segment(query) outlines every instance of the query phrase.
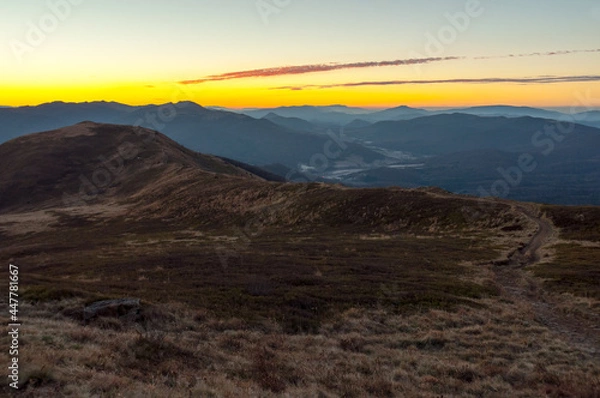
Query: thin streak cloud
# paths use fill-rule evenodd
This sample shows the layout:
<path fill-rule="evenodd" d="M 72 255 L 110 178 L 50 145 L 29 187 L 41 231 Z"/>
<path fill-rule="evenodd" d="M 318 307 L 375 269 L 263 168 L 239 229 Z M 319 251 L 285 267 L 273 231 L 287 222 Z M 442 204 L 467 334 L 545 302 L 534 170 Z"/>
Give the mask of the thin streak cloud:
<path fill-rule="evenodd" d="M 514 58 L 537 57 L 553 56 L 564 55 L 576 54 L 587 53 L 596 53 L 600 52 L 600 49 L 589 49 L 587 50 L 565 50 L 561 51 L 541 52 L 528 53 L 518 54 L 514 54 L 495 56 L 484 56 L 474 57 L 473 59 L 479 60 L 484 59 L 497 59 Z"/>
<path fill-rule="evenodd" d="M 263 77 L 269 77 L 287 75 L 295 75 L 338 70 L 364 68 L 412 65 L 416 65 L 455 60 L 464 59 L 464 57 L 456 57 L 437 57 L 410 59 L 386 61 L 374 61 L 350 63 L 341 63 L 319 64 L 268 68 L 234 72 L 208 76 L 201 79 L 180 81 L 179 83 L 187 85 L 194 84 L 199 84 L 207 82 L 237 79 Z"/>
<path fill-rule="evenodd" d="M 217 81 L 251 78 L 257 78 L 305 74 L 349 69 L 383 67 L 396 66 L 417 65 L 467 59 L 476 60 L 496 59 L 553 56 L 586 53 L 600 53 L 600 49 L 587 49 L 585 50 L 569 50 L 515 54 L 492 56 L 467 57 L 463 56 L 434 57 L 384 61 L 370 61 L 350 63 L 338 63 L 318 64 L 291 66 L 258 69 L 232 72 L 220 74 L 211 75 L 198 79 L 180 81 L 179 83 L 185 85 L 191 85 Z"/>
<path fill-rule="evenodd" d="M 404 80 L 382 81 L 371 81 L 324 85 L 283 86 L 271 88 L 271 90 L 287 90 L 298 91 L 312 89 L 324 89 L 346 87 L 371 86 L 404 85 L 419 85 L 442 84 L 494 84 L 501 83 L 524 84 L 547 84 L 564 83 L 591 82 L 600 81 L 600 75 L 586 75 L 582 76 L 546 76 L 519 78 L 505 78 L 451 79 L 421 80 Z"/>

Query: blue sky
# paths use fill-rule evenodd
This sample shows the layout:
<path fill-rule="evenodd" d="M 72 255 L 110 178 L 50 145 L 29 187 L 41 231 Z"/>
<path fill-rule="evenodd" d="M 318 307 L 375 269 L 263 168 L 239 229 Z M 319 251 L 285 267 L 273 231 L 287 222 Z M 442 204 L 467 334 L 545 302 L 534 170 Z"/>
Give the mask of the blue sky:
<path fill-rule="evenodd" d="M 258 106 L 279 101 L 283 104 L 331 101 L 337 96 L 347 96 L 353 104 L 361 97 L 376 105 L 395 103 L 429 103 L 437 105 L 452 105 L 452 92 L 456 91 L 456 104 L 476 103 L 484 88 L 463 87 L 473 95 L 469 101 L 455 87 L 421 86 L 422 98 L 417 95 L 416 87 L 358 88 L 340 90 L 298 90 L 275 93 L 277 87 L 302 87 L 376 81 L 517 78 L 544 76 L 598 76 L 599 52 L 576 52 L 560 55 L 513 58 L 473 59 L 478 57 L 600 49 L 600 4 L 597 0 L 547 1 L 520 0 L 427 0 L 423 1 L 363 0 L 336 1 L 328 0 L 173 0 L 169 1 L 115 0 L 23 0 L 4 4 L 0 16 L 0 85 L 4 88 L 0 103 L 41 102 L 56 95 L 56 99 L 119 99 L 129 102 L 149 102 L 166 98 L 166 92 L 183 80 L 192 80 L 233 72 L 291 66 L 381 61 L 453 56 L 464 57 L 459 61 L 437 62 L 414 66 L 376 67 L 301 74 L 252 77 L 190 85 L 186 89 L 212 105 Z M 551 96 L 553 105 L 568 105 L 570 93 L 583 88 L 580 82 L 566 82 L 533 90 L 542 105 Z M 41 42 L 30 45 L 28 35 L 33 27 L 40 29 L 49 16 L 62 17 Z M 514 97 L 514 104 L 524 100 L 518 87 L 486 84 L 486 92 L 495 91 L 502 100 Z M 456 28 L 447 17 L 477 9 L 477 17 L 469 17 L 466 29 Z M 586 86 L 599 91 L 598 81 L 585 81 Z M 55 9 L 68 10 L 68 15 L 57 15 Z M 232 98 L 237 93 L 244 99 L 240 104 Z M 15 96 L 19 88 L 23 94 Z"/>

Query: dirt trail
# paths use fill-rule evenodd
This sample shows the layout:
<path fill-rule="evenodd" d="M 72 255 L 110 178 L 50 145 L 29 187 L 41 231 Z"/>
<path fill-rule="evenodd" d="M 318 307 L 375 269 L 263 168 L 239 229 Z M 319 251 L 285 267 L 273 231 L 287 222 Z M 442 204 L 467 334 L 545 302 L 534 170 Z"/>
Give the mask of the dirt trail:
<path fill-rule="evenodd" d="M 560 311 L 559 297 L 544 290 L 540 281 L 529 275 L 524 268 L 538 263 L 541 258 L 540 250 L 554 237 L 558 237 L 558 233 L 550 221 L 543 216 L 537 206 L 524 204 L 513 205 L 513 209 L 524 215 L 537 225 L 537 230 L 525 246 L 513 252 L 509 257 L 508 265 L 493 265 L 492 268 L 495 274 L 497 283 L 502 287 L 506 296 L 513 300 L 523 302 L 530 306 L 535 315 L 536 320 L 546 326 L 553 333 L 573 346 L 596 357 L 600 358 L 600 319 L 594 319 L 593 315 L 585 318 L 572 312 Z"/>
<path fill-rule="evenodd" d="M 507 260 L 498 260 L 493 262 L 490 267 L 494 273 L 497 284 L 501 287 L 506 298 L 530 307 L 537 321 L 545 326 L 560 339 L 567 342 L 573 347 L 589 354 L 595 358 L 600 359 L 600 316 L 591 312 L 584 317 L 572 311 L 561 311 L 561 297 L 543 289 L 541 281 L 529 275 L 527 268 L 536 265 L 542 258 L 541 250 L 560 234 L 552 222 L 543 215 L 539 205 L 527 203 L 517 203 L 512 200 L 490 199 L 491 203 L 502 203 L 511 207 L 512 211 L 523 215 L 533 222 L 537 227 L 528 243 L 510 253 Z M 448 194 L 428 191 L 428 194 L 435 197 L 448 198 Z M 565 299 L 562 300 L 563 308 Z"/>
<path fill-rule="evenodd" d="M 540 251 L 544 245 L 548 243 L 552 237 L 558 235 L 550 221 L 544 217 L 539 215 L 539 209 L 532 205 L 521 205 L 514 205 L 513 209 L 523 214 L 537 225 L 537 230 L 527 245 L 513 252 L 509 257 L 509 265 L 524 267 L 535 264 L 541 260 L 541 256 Z"/>

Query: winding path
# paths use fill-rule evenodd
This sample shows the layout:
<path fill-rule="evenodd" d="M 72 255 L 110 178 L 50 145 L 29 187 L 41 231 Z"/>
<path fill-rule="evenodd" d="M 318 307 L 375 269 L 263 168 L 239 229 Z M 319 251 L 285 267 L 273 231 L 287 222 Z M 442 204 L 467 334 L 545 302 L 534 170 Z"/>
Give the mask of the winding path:
<path fill-rule="evenodd" d="M 527 273 L 524 268 L 538 263 L 541 259 L 540 251 L 550 240 L 554 236 L 559 235 L 550 221 L 540 214 L 540 210 L 536 205 L 512 204 L 514 210 L 524 215 L 537 225 L 537 230 L 527 244 L 521 248 L 514 251 L 509 257 L 508 265 L 491 265 L 495 274 L 497 283 L 503 288 L 505 295 L 514 300 L 520 301 L 530 305 L 535 314 L 536 319 L 560 338 L 567 341 L 572 345 L 600 359 L 600 320 L 593 315 L 585 318 L 574 314 L 567 314 L 559 310 L 559 302 L 558 297 L 544 290 L 540 281 Z"/>
<path fill-rule="evenodd" d="M 514 205 L 512 208 L 518 211 L 538 225 L 537 230 L 527 245 L 513 252 L 509 257 L 509 264 L 516 266 L 523 267 L 536 264 L 541 260 L 541 256 L 540 251 L 544 245 L 548 243 L 552 236 L 558 235 L 550 221 L 544 217 L 538 215 L 540 209 L 524 205 Z"/>
<path fill-rule="evenodd" d="M 590 312 L 585 317 L 572 313 L 566 313 L 560 310 L 560 297 L 543 289 L 541 281 L 527 273 L 527 267 L 537 265 L 542 259 L 541 250 L 551 242 L 552 238 L 558 237 L 559 233 L 550 221 L 542 213 L 539 205 L 500 199 L 486 199 L 496 203 L 503 203 L 510 206 L 513 212 L 523 215 L 538 226 L 528 243 L 516 249 L 508 255 L 507 259 L 492 262 L 489 266 L 494 273 L 496 282 L 502 289 L 506 297 L 517 302 L 530 306 L 535 316 L 536 321 L 547 327 L 550 332 L 554 334 L 560 339 L 600 360 L 600 314 Z M 427 192 L 434 197 L 448 198 L 450 196 L 434 192 Z"/>

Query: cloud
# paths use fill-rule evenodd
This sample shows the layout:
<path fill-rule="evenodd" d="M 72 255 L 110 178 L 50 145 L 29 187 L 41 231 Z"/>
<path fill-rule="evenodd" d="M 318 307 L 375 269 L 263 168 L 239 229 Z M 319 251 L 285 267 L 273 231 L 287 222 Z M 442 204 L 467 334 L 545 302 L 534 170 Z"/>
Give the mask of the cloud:
<path fill-rule="evenodd" d="M 324 85 L 283 86 L 271 88 L 271 90 L 292 90 L 297 91 L 311 89 L 324 89 L 344 87 L 373 86 L 402 85 L 420 85 L 443 84 L 494 84 L 501 83 L 524 84 L 547 84 L 562 83 L 585 82 L 591 82 L 600 81 L 600 75 L 585 75 L 581 76 L 545 76 L 518 78 L 486 78 L 468 79 L 469 78 L 458 79 L 413 80 L 372 81 L 358 82 Z"/>
<path fill-rule="evenodd" d="M 194 84 L 199 84 L 207 82 L 247 78 L 280 76 L 285 75 L 294 75 L 338 70 L 349 69 L 366 68 L 396 66 L 425 64 L 430 63 L 463 59 L 463 57 L 431 57 L 429 58 L 422 58 L 398 60 L 386 61 L 373 61 L 350 63 L 340 63 L 318 64 L 269 68 L 234 72 L 215 75 L 211 75 L 201 79 L 180 81 L 179 83 L 187 85 Z"/>
<path fill-rule="evenodd" d="M 568 50 L 545 52 L 538 52 L 518 54 L 514 54 L 495 56 L 486 56 L 472 57 L 477 60 L 484 59 L 493 59 L 514 58 L 539 57 L 565 55 L 584 53 L 596 53 L 600 52 L 600 49 L 590 49 L 586 50 Z"/>
<path fill-rule="evenodd" d="M 207 76 L 199 79 L 187 80 L 180 81 L 179 84 L 188 85 L 200 84 L 208 82 L 249 78 L 256 78 L 304 74 L 349 69 L 382 67 L 416 65 L 458 60 L 472 60 L 495 59 L 511 58 L 540 57 L 564 55 L 584 53 L 599 53 L 600 49 L 588 49 L 586 50 L 568 50 L 545 52 L 538 52 L 530 53 L 471 57 L 457 56 L 439 57 L 419 58 L 385 61 L 370 61 L 350 63 L 335 63 L 289 66 L 259 69 L 232 72 Z"/>

